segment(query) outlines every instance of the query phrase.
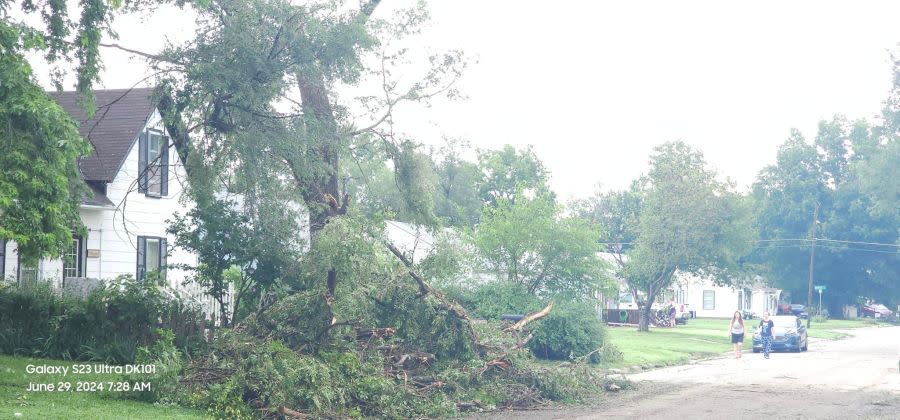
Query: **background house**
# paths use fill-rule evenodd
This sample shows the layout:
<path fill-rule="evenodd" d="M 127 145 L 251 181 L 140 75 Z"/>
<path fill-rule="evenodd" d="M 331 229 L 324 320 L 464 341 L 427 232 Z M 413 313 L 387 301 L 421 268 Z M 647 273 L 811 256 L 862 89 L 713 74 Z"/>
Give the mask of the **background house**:
<path fill-rule="evenodd" d="M 195 287 L 183 285 L 188 274 L 183 270 L 165 266 L 182 264 L 197 265 L 197 255 L 172 247 L 173 238 L 166 233 L 167 221 L 177 212 L 185 212 L 191 205 L 184 192 L 186 173 L 178 155 L 172 147 L 149 88 L 95 91 L 98 112 L 88 119 L 77 102 L 77 92 L 52 93 L 57 102 L 79 123 L 80 134 L 89 141 L 93 149 L 91 155 L 78 160 L 81 178 L 90 189 L 90 195 L 83 200 L 79 209 L 81 220 L 87 230 L 85 236 L 76 236 L 63 259 L 42 260 L 33 267 L 20 263 L 14 242 L 0 243 L 0 272 L 7 281 L 26 283 L 45 281 L 58 288 L 90 287 L 91 283 L 124 275 L 131 275 L 140 280 L 157 275 L 163 276 L 169 292 L 193 300 L 212 313 L 215 305 Z"/>
<path fill-rule="evenodd" d="M 765 285 L 764 279 L 758 276 L 742 285 L 719 285 L 711 278 L 676 271 L 674 283 L 657 297 L 657 303 L 667 304 L 672 299 L 678 305 L 684 305 L 685 312 L 691 312 L 697 317 L 730 318 L 735 311 L 749 312 L 758 317 L 767 311 L 775 315 L 782 291 Z M 638 306 L 624 280 L 611 273 L 619 285 L 619 295 L 607 297 L 604 301 L 605 308 L 615 309 L 636 310 Z M 601 257 L 609 263 L 611 267 L 615 267 L 615 257 L 609 253 L 600 253 Z"/>
<path fill-rule="evenodd" d="M 716 284 L 712 279 L 685 273 L 676 273 L 676 279 L 668 293 L 667 299 L 674 299 L 676 303 L 685 305 L 699 317 L 730 318 L 735 311 L 749 312 L 758 317 L 767 311 L 774 315 L 781 295 L 781 290 L 765 286 L 762 279 L 758 277 L 747 285 L 725 286 Z"/>

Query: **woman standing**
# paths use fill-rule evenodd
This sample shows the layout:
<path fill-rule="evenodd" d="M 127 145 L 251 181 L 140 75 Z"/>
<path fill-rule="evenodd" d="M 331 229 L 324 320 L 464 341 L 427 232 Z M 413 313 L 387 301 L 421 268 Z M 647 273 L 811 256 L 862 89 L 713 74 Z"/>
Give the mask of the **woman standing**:
<path fill-rule="evenodd" d="M 735 357 L 737 359 L 741 359 L 742 345 L 744 338 L 744 324 L 740 312 L 736 311 L 733 316 L 730 325 L 731 343 L 732 341 Z"/>
<path fill-rule="evenodd" d="M 762 341 L 764 356 L 768 360 L 771 349 L 771 343 L 773 330 L 774 326 L 774 322 L 769 319 L 769 313 L 765 311 L 763 318 L 760 322 L 759 326 L 760 330 L 760 337 Z"/>
<path fill-rule="evenodd" d="M 674 299 L 670 301 L 669 312 L 669 319 L 670 327 L 675 327 L 676 325 L 676 317 L 677 313 Z"/>

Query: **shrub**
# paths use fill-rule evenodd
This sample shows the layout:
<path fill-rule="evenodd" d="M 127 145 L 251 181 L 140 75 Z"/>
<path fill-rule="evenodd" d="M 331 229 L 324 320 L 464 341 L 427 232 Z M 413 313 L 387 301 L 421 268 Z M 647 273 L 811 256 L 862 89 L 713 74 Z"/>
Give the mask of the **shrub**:
<path fill-rule="evenodd" d="M 586 355 L 598 349 L 604 344 L 605 334 L 605 328 L 593 309 L 587 304 L 570 303 L 557 305 L 547 317 L 540 321 L 540 325 L 535 329 L 533 338 L 527 345 L 537 357 L 545 359 L 560 360 L 572 359 Z M 591 354 L 590 361 L 595 364 L 601 360 L 601 355 L 596 352 Z"/>
<path fill-rule="evenodd" d="M 155 365 L 155 372 L 148 375 L 131 374 L 125 376 L 124 380 L 128 382 L 149 382 L 153 385 L 150 390 L 123 393 L 123 396 L 149 402 L 175 403 L 179 402 L 179 383 L 184 366 L 184 357 L 175 345 L 175 334 L 170 330 L 159 329 L 155 331 L 159 339 L 152 345 L 138 348 L 135 363 L 141 365 Z"/>
<path fill-rule="evenodd" d="M 619 348 L 612 343 L 608 341 L 604 343 L 601 349 L 598 353 L 599 354 L 600 362 L 607 363 L 615 363 L 620 362 L 624 359 L 624 355 Z"/>
<path fill-rule="evenodd" d="M 822 323 L 826 322 L 828 318 L 822 315 L 815 315 L 814 317 L 813 315 L 812 321 L 816 323 Z"/>
<path fill-rule="evenodd" d="M 85 298 L 60 293 L 43 284 L 22 288 L 15 286 L 0 289 L 0 353 L 64 359 L 89 360 L 111 363 L 133 363 L 138 347 L 149 345 L 156 341 L 155 329 L 161 327 L 172 329 L 175 334 L 175 342 L 179 347 L 193 349 L 203 345 L 204 320 L 201 313 L 183 302 L 164 298 L 154 285 L 122 277 L 94 290 Z"/>
<path fill-rule="evenodd" d="M 525 314 L 541 309 L 542 303 L 537 297 L 529 293 L 523 285 L 509 282 L 492 282 L 478 286 L 471 295 L 471 299 L 463 299 L 469 301 L 470 308 L 474 316 L 495 321 L 505 314 Z"/>

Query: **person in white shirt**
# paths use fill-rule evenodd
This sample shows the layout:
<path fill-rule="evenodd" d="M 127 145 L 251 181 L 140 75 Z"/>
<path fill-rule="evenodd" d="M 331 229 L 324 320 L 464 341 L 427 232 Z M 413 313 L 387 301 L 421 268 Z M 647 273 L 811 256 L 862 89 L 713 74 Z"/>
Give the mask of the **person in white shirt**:
<path fill-rule="evenodd" d="M 738 310 L 734 314 L 729 327 L 729 331 L 731 335 L 731 340 L 733 347 L 736 360 L 737 359 L 741 358 L 742 346 L 744 338 L 744 325 L 741 314 Z"/>

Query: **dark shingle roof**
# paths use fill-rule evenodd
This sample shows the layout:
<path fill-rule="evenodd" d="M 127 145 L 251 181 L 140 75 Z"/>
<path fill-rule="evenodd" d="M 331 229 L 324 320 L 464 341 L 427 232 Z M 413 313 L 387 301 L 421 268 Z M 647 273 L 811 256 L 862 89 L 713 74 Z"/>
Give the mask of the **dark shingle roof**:
<path fill-rule="evenodd" d="M 82 199 L 82 205 L 104 207 L 115 207 L 113 203 L 99 188 L 94 185 L 88 184 L 89 192 L 87 196 Z"/>
<path fill-rule="evenodd" d="M 127 154 L 140 131 L 145 125 L 155 107 L 152 97 L 153 88 L 134 88 L 130 89 L 94 90 L 98 110 L 89 120 L 78 102 L 78 92 L 50 92 L 51 96 L 79 123 L 80 134 L 89 141 L 93 149 L 92 154 L 79 160 L 79 167 L 84 181 L 96 181 L 111 182 L 120 168 Z"/>

